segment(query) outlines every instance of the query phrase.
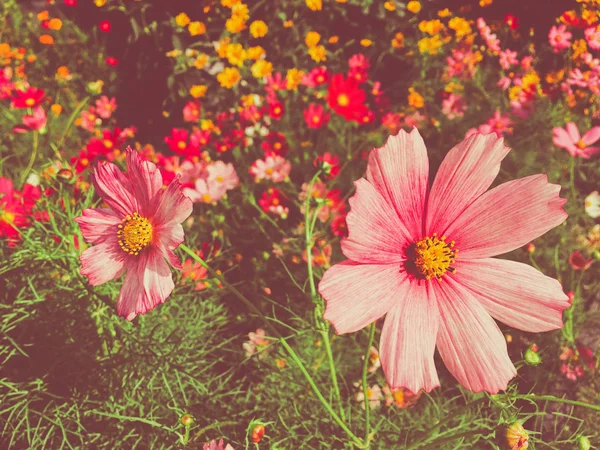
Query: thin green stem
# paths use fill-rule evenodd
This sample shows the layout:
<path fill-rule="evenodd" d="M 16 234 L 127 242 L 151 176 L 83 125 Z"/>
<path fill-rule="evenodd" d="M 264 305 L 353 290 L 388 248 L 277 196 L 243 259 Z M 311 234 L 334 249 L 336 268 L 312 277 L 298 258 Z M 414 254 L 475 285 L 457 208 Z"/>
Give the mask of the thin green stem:
<path fill-rule="evenodd" d="M 283 337 L 280 341 L 290 356 L 298 366 L 317 397 L 329 413 L 332 418 L 349 437 L 359 448 L 365 448 L 363 441 L 354 434 L 347 426 L 343 420 L 338 416 L 319 390 L 317 386 L 298 356 Z"/>
<path fill-rule="evenodd" d="M 528 395 L 511 395 L 510 397 L 514 399 L 520 399 L 532 401 L 548 401 L 578 406 L 598 411 L 600 411 L 600 405 L 596 405 L 574 400 L 566 399 L 557 397 L 550 395 L 536 395 L 530 394 Z"/>
<path fill-rule="evenodd" d="M 39 134 L 36 130 L 33 133 L 33 148 L 28 165 L 24 171 L 21 179 L 22 183 L 20 184 L 24 184 L 29 174 L 32 169 L 36 159 L 39 145 Z"/>
<path fill-rule="evenodd" d="M 577 195 L 577 191 L 575 185 L 575 169 L 576 161 L 575 157 L 571 157 L 570 160 L 569 172 L 570 176 L 570 185 L 573 201 L 576 201 Z"/>
<path fill-rule="evenodd" d="M 369 334 L 369 338 L 365 353 L 364 360 L 362 375 L 362 385 L 364 397 L 365 417 L 365 441 L 367 445 L 367 449 L 370 445 L 370 408 L 368 396 L 368 379 L 367 381 L 370 356 L 370 350 L 373 343 L 375 332 L 375 321 L 370 325 Z"/>
<path fill-rule="evenodd" d="M 341 397 L 337 376 L 335 363 L 332 352 L 328 328 L 320 331 L 323 339 L 326 351 L 330 373 L 330 375 L 334 389 L 334 395 L 338 404 L 341 419 L 345 421 L 345 414 Z"/>
<path fill-rule="evenodd" d="M 308 275 L 311 293 L 311 299 L 314 301 L 317 294 L 316 286 L 314 280 L 314 276 L 312 268 L 312 248 L 313 244 L 312 239 L 312 235 L 310 227 L 310 203 L 312 196 L 312 188 L 314 183 L 322 171 L 318 170 L 310 181 L 305 202 L 305 238 L 307 257 L 307 261 Z"/>

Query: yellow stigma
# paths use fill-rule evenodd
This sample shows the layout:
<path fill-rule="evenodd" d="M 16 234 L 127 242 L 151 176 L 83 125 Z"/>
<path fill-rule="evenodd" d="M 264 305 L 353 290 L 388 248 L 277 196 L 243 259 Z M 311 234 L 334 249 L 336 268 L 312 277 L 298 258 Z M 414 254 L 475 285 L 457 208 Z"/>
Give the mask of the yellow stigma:
<path fill-rule="evenodd" d="M 349 97 L 345 94 L 340 94 L 337 99 L 338 105 L 344 107 L 348 106 L 350 102 L 350 101 Z"/>
<path fill-rule="evenodd" d="M 151 243 L 153 235 L 153 230 L 152 226 L 147 218 L 142 217 L 136 212 L 131 215 L 125 216 L 122 220 L 122 224 L 119 225 L 117 235 L 119 244 L 124 251 L 131 255 L 136 255 Z"/>
<path fill-rule="evenodd" d="M 25 100 L 25 104 L 30 107 L 34 105 L 35 104 L 35 100 L 33 98 L 29 98 Z"/>
<path fill-rule="evenodd" d="M 433 233 L 432 237 L 427 237 L 419 241 L 415 245 L 415 264 L 417 271 L 427 279 L 436 278 L 439 280 L 446 272 L 455 273 L 456 271 L 452 266 L 457 256 L 458 250 L 454 249 L 454 240 L 449 243 L 445 242 L 445 235 L 438 239 L 436 233 Z"/>
<path fill-rule="evenodd" d="M 580 140 L 575 144 L 577 148 L 582 149 L 586 148 L 586 145 L 584 141 L 582 140 Z"/>

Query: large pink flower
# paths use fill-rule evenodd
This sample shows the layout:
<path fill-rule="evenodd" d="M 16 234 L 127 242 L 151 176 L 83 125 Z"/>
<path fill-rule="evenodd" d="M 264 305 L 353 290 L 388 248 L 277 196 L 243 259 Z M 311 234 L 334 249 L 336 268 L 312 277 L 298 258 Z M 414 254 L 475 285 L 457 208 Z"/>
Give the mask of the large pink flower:
<path fill-rule="evenodd" d="M 566 201 L 558 196 L 560 186 L 547 183 L 546 175 L 534 175 L 502 184 L 488 191 L 500 168 L 500 163 L 509 150 L 495 134 L 475 134 L 453 148 L 442 163 L 433 184 L 429 186 L 429 161 L 423 140 L 415 128 L 410 134 L 403 131 L 389 139 L 385 147 L 371 151 L 366 177 L 355 182 L 356 193 L 350 200 L 351 211 L 347 217 L 349 236 L 342 243 L 342 251 L 348 259 L 332 267 L 324 275 L 318 289 L 327 302 L 325 318 L 332 323 L 338 333 L 356 332 L 386 314 L 380 342 L 380 357 L 388 383 L 392 388 L 405 387 L 416 393 L 421 389 L 429 391 L 440 384 L 433 359 L 436 345 L 446 366 L 462 385 L 475 392 L 483 390 L 494 393 L 504 388 L 517 373 L 508 355 L 505 340 L 493 317 L 513 327 L 536 333 L 562 327 L 562 312 L 569 304 L 560 284 L 526 264 L 490 258 L 518 248 L 563 222 L 567 216 L 561 207 Z"/>
<path fill-rule="evenodd" d="M 592 145 L 600 139 L 600 126 L 593 127 L 588 131 L 582 137 L 577 127 L 573 122 L 566 123 L 566 129 L 559 127 L 553 128 L 553 141 L 556 146 L 566 149 L 572 157 L 579 156 L 583 158 L 590 158 L 590 156 L 600 151 L 600 146 L 593 147 Z"/>
<path fill-rule="evenodd" d="M 181 264 L 173 250 L 183 242 L 184 232 L 181 223 L 192 213 L 192 202 L 182 192 L 178 179 L 174 179 L 165 190 L 161 189 L 163 185 L 161 173 L 152 162 L 142 161 L 137 151 L 127 148 L 127 173 L 121 172 L 117 166 L 111 163 L 100 165 L 94 170 L 93 183 L 98 194 L 109 207 L 105 209 L 87 209 L 76 219 L 86 240 L 95 245 L 81 253 L 82 274 L 88 277 L 90 284 L 96 286 L 119 277 L 127 271 L 117 304 L 117 313 L 131 321 L 136 315 L 146 313 L 165 300 L 170 294 L 174 286 L 170 269 L 165 259 L 175 268 L 181 269 Z"/>

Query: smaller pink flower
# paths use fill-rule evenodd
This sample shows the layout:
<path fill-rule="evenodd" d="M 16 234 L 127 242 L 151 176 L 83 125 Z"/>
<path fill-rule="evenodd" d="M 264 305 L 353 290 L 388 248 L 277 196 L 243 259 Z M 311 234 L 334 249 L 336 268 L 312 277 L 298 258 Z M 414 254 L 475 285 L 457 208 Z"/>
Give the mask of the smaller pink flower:
<path fill-rule="evenodd" d="M 593 27 L 586 28 L 584 32 L 585 38 L 590 48 L 596 50 L 600 50 L 600 27 L 596 27 L 592 26 Z"/>
<path fill-rule="evenodd" d="M 384 398 L 383 392 L 380 387 L 376 383 L 372 386 L 367 388 L 367 398 L 369 405 L 370 409 L 375 409 L 381 406 L 381 402 Z M 365 395 L 364 391 L 360 390 L 356 395 L 356 401 L 360 402 L 363 409 L 365 409 L 365 402 L 364 404 Z"/>
<path fill-rule="evenodd" d="M 109 100 L 108 97 L 103 95 L 100 99 L 96 100 L 96 111 L 101 118 L 106 119 L 110 118 L 112 114 L 117 108 L 116 100 L 114 97 Z"/>
<path fill-rule="evenodd" d="M 255 181 L 257 182 L 264 179 L 270 180 L 273 182 L 283 182 L 288 178 L 291 168 L 291 164 L 282 157 L 278 155 L 271 156 L 267 156 L 264 160 L 259 159 L 254 162 L 249 171 L 255 177 Z"/>
<path fill-rule="evenodd" d="M 565 25 L 561 24 L 560 26 L 553 26 L 550 30 L 548 37 L 550 45 L 552 46 L 555 53 L 557 53 L 563 49 L 569 48 L 571 44 L 570 40 L 572 37 L 572 33 L 568 32 Z"/>
<path fill-rule="evenodd" d="M 201 109 L 199 101 L 190 101 L 184 106 L 183 111 L 183 117 L 184 121 L 189 122 L 198 122 L 200 115 L 200 109 Z"/>
<path fill-rule="evenodd" d="M 553 141 L 556 146 L 567 150 L 571 156 L 575 157 L 578 156 L 587 159 L 592 155 L 600 151 L 600 147 L 592 147 L 592 145 L 600 139 L 600 126 L 595 126 L 585 133 L 582 138 L 577 127 L 573 122 L 566 123 L 566 128 L 557 127 L 553 128 Z"/>
<path fill-rule="evenodd" d="M 239 183 L 239 178 L 232 164 L 221 161 L 217 161 L 208 167 L 208 181 L 221 185 L 226 190 L 230 190 L 236 187 Z"/>
<path fill-rule="evenodd" d="M 600 194 L 598 191 L 594 191 L 588 195 L 585 200 L 584 205 L 586 214 L 592 218 L 596 218 L 600 217 Z"/>
<path fill-rule="evenodd" d="M 510 67 L 519 63 L 519 61 L 517 58 L 517 52 L 509 49 L 504 50 L 499 53 L 499 60 L 501 67 L 505 70 L 511 69 Z"/>
<path fill-rule="evenodd" d="M 304 111 L 304 116 L 306 124 L 310 128 L 316 129 L 320 128 L 328 123 L 330 118 L 330 114 L 324 111 L 323 105 L 313 104 L 309 104 L 307 108 Z"/>
<path fill-rule="evenodd" d="M 91 132 L 95 130 L 97 123 L 101 123 L 94 107 L 90 106 L 88 110 L 81 113 L 81 121 L 80 126 L 85 129 Z"/>
<path fill-rule="evenodd" d="M 202 450 L 234 450 L 234 448 L 229 444 L 225 445 L 223 439 L 220 439 L 219 443 L 215 440 L 210 441 L 209 443 L 205 443 Z"/>
<path fill-rule="evenodd" d="M 47 117 L 45 112 L 41 106 L 38 106 L 33 109 L 33 114 L 23 116 L 22 121 L 22 125 L 18 125 L 13 128 L 14 133 L 23 133 L 31 131 L 38 131 L 42 129 L 46 126 Z"/>
<path fill-rule="evenodd" d="M 512 134 L 513 130 L 512 128 L 513 122 L 509 119 L 507 115 L 503 115 L 497 110 L 492 117 L 493 118 L 488 119 L 487 123 L 479 126 L 477 130 L 480 133 L 485 134 L 496 133 L 498 137 L 502 137 L 505 134 Z M 468 136 L 474 133 L 470 129 L 467 135 Z"/>
<path fill-rule="evenodd" d="M 442 101 L 442 111 L 450 121 L 458 117 L 463 117 L 466 109 L 466 103 L 462 95 L 451 93 L 447 98 Z"/>
<path fill-rule="evenodd" d="M 507 88 L 511 85 L 512 81 L 509 77 L 505 76 L 498 81 L 497 85 L 501 87 L 504 90 L 509 89 Z"/>
<path fill-rule="evenodd" d="M 263 359 L 267 355 L 269 348 L 267 347 L 271 344 L 270 340 L 265 338 L 265 331 L 259 328 L 254 332 L 250 332 L 248 335 L 249 340 L 243 344 L 243 348 L 245 351 L 247 358 L 257 354 L 259 359 Z"/>
<path fill-rule="evenodd" d="M 589 259 L 584 257 L 579 250 L 578 250 L 570 254 L 569 261 L 571 267 L 575 270 L 580 270 L 584 271 L 590 268 L 593 262 L 593 259 Z"/>

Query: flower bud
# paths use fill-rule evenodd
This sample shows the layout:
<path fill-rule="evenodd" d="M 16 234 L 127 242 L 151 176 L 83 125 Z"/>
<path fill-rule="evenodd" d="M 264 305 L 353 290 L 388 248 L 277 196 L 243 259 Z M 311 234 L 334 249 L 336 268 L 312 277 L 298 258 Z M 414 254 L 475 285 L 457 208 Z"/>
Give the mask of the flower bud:
<path fill-rule="evenodd" d="M 524 358 L 524 360 L 527 365 L 534 366 L 534 367 L 539 365 L 542 361 L 542 360 L 541 356 L 537 353 L 537 347 L 534 343 L 533 345 L 529 347 L 525 353 Z"/>
<path fill-rule="evenodd" d="M 506 438 L 508 445 L 508 449 L 513 450 L 522 450 L 528 448 L 528 435 L 522 424 L 518 422 L 513 422 L 508 428 L 506 432 Z"/>
<path fill-rule="evenodd" d="M 181 416 L 180 421 L 181 424 L 187 427 L 191 425 L 192 424 L 194 419 L 193 419 L 192 415 L 188 414 L 183 414 L 185 415 Z"/>
<path fill-rule="evenodd" d="M 579 450 L 590 450 L 591 446 L 590 440 L 585 436 L 581 435 L 578 439 Z"/>
<path fill-rule="evenodd" d="M 57 180 L 58 180 L 62 182 L 69 183 L 73 178 L 73 172 L 71 169 L 65 168 L 59 170 L 56 175 Z"/>
<path fill-rule="evenodd" d="M 265 426 L 261 424 L 257 424 L 252 431 L 252 440 L 255 444 L 256 443 L 260 442 L 264 436 L 265 432 Z"/>

